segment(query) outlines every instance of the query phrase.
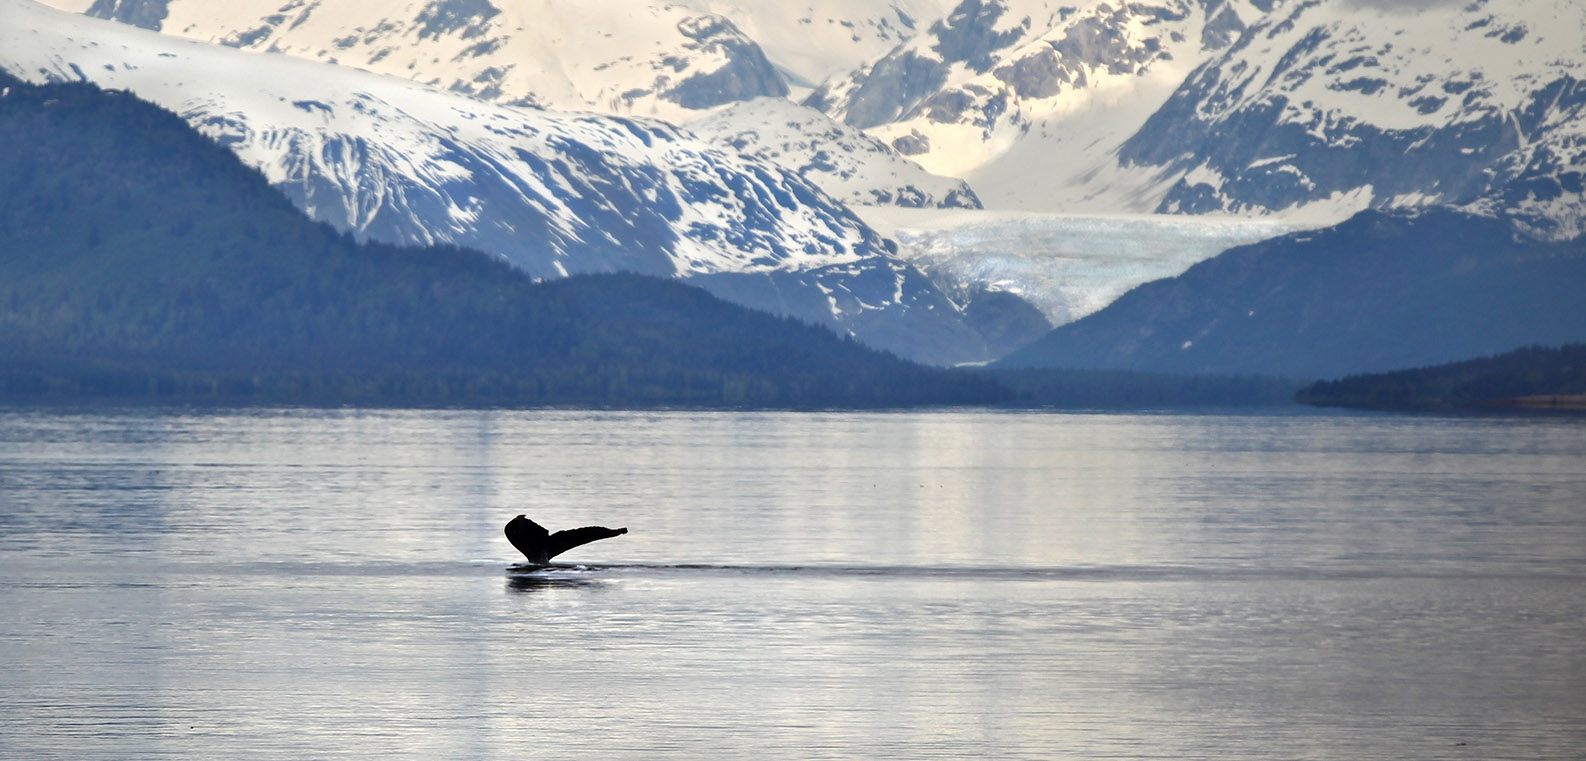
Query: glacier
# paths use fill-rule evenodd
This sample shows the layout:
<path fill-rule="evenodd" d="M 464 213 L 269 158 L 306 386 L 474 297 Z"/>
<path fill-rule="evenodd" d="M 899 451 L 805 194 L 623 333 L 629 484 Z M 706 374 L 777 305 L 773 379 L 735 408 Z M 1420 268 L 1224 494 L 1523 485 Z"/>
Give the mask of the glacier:
<path fill-rule="evenodd" d="M 1313 228 L 1314 224 L 1277 219 L 1155 215 L 1098 215 L 956 210 L 865 209 L 867 219 L 899 243 L 898 255 L 926 272 L 954 300 L 968 300 L 981 291 L 1011 292 L 1038 308 L 1055 327 L 1099 311 L 1127 291 L 1144 283 L 1178 275 L 1195 264 L 1231 248 Z"/>

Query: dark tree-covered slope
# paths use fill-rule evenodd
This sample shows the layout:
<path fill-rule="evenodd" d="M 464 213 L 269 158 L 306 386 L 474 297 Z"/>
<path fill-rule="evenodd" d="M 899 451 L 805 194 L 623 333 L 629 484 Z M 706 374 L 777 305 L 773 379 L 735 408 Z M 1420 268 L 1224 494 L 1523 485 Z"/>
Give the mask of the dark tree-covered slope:
<path fill-rule="evenodd" d="M 995 384 L 969 374 L 919 367 L 808 325 L 740 308 L 675 282 L 629 275 L 590 276 L 539 284 L 499 261 L 472 252 L 363 245 L 303 217 L 259 176 L 173 115 L 123 93 L 104 92 L 88 85 L 31 86 L 0 78 L 0 263 L 0 396 L 149 395 L 272 401 L 479 404 L 862 406 L 985 402 L 1003 395 Z"/>
<path fill-rule="evenodd" d="M 1409 214 L 1363 212 L 1333 228 L 1291 235 L 1229 250 L 1175 277 L 1141 285 L 1099 312 L 1060 328 L 997 363 L 1001 367 L 1053 367 L 1323 378 L 1433 364 L 1498 353 L 1529 345 L 1559 345 L 1586 340 L 1586 239 L 1552 243 L 1516 240 L 1507 221 L 1442 209 Z"/>
<path fill-rule="evenodd" d="M 1429 367 L 1374 374 L 1356 375 L 1333 381 L 1317 382 L 1297 392 L 1296 401 L 1321 406 L 1337 406 L 1371 409 L 1425 410 L 1470 407 L 1487 404 L 1527 404 L 1529 398 L 1538 406 L 1586 406 L 1586 344 L 1575 344 L 1556 348 L 1529 347 L 1495 356 Z"/>

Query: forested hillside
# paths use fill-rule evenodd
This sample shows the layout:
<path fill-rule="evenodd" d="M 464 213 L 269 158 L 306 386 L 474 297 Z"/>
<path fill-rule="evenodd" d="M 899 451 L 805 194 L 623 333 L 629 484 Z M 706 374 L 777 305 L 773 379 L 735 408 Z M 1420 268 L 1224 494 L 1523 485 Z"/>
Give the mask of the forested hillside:
<path fill-rule="evenodd" d="M 739 308 L 677 283 L 630 275 L 594 276 L 537 284 L 499 260 L 464 251 L 362 245 L 302 216 L 258 175 L 173 115 L 127 95 L 83 85 L 31 86 L 0 78 L 0 273 L 0 395 L 15 400 L 89 395 L 328 403 L 847 406 L 991 402 L 1004 394 L 996 384 L 969 374 L 919 367 L 805 324 Z"/>
<path fill-rule="evenodd" d="M 1312 405 L 1401 410 L 1462 408 L 1489 405 L 1586 408 L 1586 344 L 1574 344 L 1556 348 L 1529 347 L 1495 356 L 1430 367 L 1375 374 L 1353 376 L 1333 381 L 1318 382 L 1300 390 L 1295 399 Z"/>
<path fill-rule="evenodd" d="M 1097 313 L 1061 327 L 995 364 L 1001 367 L 1046 367 L 1210 374 L 1257 375 L 1318 379 L 1443 363 L 1504 352 L 1528 345 L 1561 345 L 1586 340 L 1586 303 L 1578 284 L 1586 281 L 1586 238 L 1551 242 L 1517 239 L 1509 220 L 1445 209 L 1412 212 L 1363 212 L 1339 225 L 1237 247 L 1191 267 L 1181 275 L 1140 285 Z"/>

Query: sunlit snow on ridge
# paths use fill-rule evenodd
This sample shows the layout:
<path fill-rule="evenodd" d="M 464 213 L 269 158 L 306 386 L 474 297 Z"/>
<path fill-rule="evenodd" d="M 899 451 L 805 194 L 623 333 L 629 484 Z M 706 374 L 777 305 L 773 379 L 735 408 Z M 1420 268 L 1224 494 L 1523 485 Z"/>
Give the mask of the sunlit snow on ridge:
<path fill-rule="evenodd" d="M 1268 218 L 1231 218 L 1152 215 L 1075 215 L 965 210 L 888 209 L 863 209 L 867 221 L 899 244 L 899 256 L 928 272 L 945 292 L 963 294 L 985 289 L 1015 292 L 1041 310 L 1057 326 L 1098 311 L 1138 284 L 1178 275 L 1194 264 L 1232 248 L 1319 225 Z"/>

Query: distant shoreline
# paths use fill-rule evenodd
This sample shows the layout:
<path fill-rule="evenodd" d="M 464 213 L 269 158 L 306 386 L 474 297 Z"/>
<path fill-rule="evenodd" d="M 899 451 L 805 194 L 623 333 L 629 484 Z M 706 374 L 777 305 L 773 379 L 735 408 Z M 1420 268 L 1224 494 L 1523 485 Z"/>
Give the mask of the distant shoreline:
<path fill-rule="evenodd" d="M 1586 410 L 1586 394 L 1542 394 L 1489 400 L 1481 402 L 1481 406 L 1500 407 L 1516 407 L 1534 409 L 1549 409 Z"/>

